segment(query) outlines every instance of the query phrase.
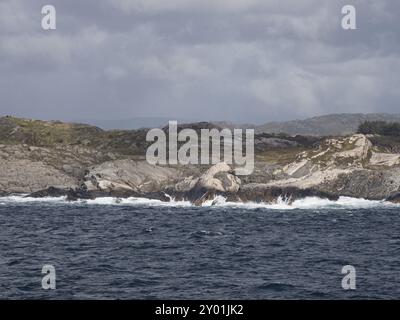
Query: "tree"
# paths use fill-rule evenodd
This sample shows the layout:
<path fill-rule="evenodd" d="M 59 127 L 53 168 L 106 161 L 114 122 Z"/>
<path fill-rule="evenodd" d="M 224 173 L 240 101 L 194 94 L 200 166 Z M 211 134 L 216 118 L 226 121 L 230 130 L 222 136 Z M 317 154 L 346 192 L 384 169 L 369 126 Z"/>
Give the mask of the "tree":
<path fill-rule="evenodd" d="M 400 136 L 400 123 L 393 122 L 375 121 L 364 121 L 364 122 L 360 124 L 358 128 L 357 133 L 366 134 L 377 134 L 385 136 Z"/>

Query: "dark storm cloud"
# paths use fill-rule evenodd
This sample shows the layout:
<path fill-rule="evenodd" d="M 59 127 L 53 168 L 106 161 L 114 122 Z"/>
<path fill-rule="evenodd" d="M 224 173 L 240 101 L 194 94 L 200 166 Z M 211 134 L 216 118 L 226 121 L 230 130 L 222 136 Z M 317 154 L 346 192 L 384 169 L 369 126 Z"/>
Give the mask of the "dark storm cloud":
<path fill-rule="evenodd" d="M 399 51 L 400 3 L 393 1 L 354 0 L 350 1 L 285 0 L 279 1 L 257 0 L 103 0 L 69 1 L 3 0 L 0 5 L 0 113 L 39 118 L 82 119 L 121 119 L 139 116 L 253 122 L 265 122 L 278 119 L 302 118 L 313 115 L 341 112 L 398 112 L 400 62 Z M 357 10 L 357 30 L 347 32 L 341 28 L 341 7 L 346 4 L 353 4 Z M 41 27 L 41 6 L 51 4 L 57 8 L 57 31 L 43 31 Z"/>

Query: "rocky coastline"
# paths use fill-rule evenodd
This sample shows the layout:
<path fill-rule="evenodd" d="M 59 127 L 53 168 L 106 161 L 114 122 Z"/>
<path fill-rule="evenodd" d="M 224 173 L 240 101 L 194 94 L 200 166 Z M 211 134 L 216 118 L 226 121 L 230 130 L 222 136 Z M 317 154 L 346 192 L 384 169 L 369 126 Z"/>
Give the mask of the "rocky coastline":
<path fill-rule="evenodd" d="M 144 157 L 146 145 L 143 141 L 146 131 L 130 131 L 108 132 L 91 126 L 6 118 L 0 118 L 0 197 L 12 194 L 22 194 L 37 198 L 46 197 L 64 197 L 68 200 L 93 199 L 100 197 L 114 197 L 118 198 L 141 197 L 163 201 L 184 200 L 200 205 L 220 195 L 233 202 L 259 202 L 273 203 L 283 198 L 288 202 L 308 197 L 336 200 L 341 196 L 374 200 L 383 200 L 400 203 L 400 155 L 390 151 L 395 150 L 377 142 L 379 137 L 356 134 L 340 137 L 314 137 L 257 135 L 255 143 L 256 155 L 254 172 L 248 176 L 236 176 L 234 167 L 222 162 L 208 166 L 156 166 L 148 164 Z"/>

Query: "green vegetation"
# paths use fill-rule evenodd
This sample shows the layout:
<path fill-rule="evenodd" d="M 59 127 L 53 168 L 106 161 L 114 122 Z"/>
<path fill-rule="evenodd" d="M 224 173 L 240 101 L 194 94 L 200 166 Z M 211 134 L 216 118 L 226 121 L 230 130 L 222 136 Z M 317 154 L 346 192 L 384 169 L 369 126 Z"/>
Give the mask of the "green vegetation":
<path fill-rule="evenodd" d="M 89 125 L 70 123 L 64 123 L 57 121 L 46 121 L 23 119 L 8 116 L 0 119 L 0 144 L 26 144 L 31 146 L 55 148 L 55 147 L 76 146 L 95 149 L 104 152 L 112 152 L 124 155 L 144 155 L 147 147 L 147 142 L 145 141 L 146 131 L 142 130 L 136 130 L 124 131 L 120 130 L 110 131 L 105 131 L 99 128 Z"/>
<path fill-rule="evenodd" d="M 369 139 L 375 147 L 381 151 L 379 152 L 396 153 L 400 153 L 400 123 L 396 122 L 374 121 L 366 121 L 361 123 L 358 129 L 358 133 L 367 134 L 373 134 L 374 136 L 369 137 Z"/>
<path fill-rule="evenodd" d="M 262 162 L 284 165 L 288 164 L 297 160 L 298 154 L 306 150 L 310 152 L 313 150 L 311 149 L 305 149 L 302 147 L 287 147 L 289 148 L 271 149 L 267 150 L 256 153 L 256 160 Z"/>
<path fill-rule="evenodd" d="M 400 123 L 395 122 L 375 121 L 366 121 L 362 123 L 361 123 L 359 127 L 357 132 L 363 134 L 378 134 L 383 136 L 400 137 Z"/>
<path fill-rule="evenodd" d="M 0 144 L 9 145 L 19 145 L 23 144 L 36 147 L 41 147 L 59 150 L 80 150 L 73 152 L 83 153 L 87 151 L 93 153 L 95 158 L 112 157 L 128 157 L 143 158 L 150 143 L 146 141 L 147 130 L 118 130 L 106 131 L 90 125 L 71 123 L 64 123 L 57 121 L 46 121 L 23 119 L 7 116 L 9 117 L 0 117 Z M 262 133 L 256 135 L 255 148 L 257 160 L 277 164 L 286 164 L 296 160 L 299 153 L 304 152 L 310 157 L 322 152 L 330 146 L 324 144 L 325 138 L 308 136 L 291 136 L 283 134 L 272 134 Z M 360 125 L 359 133 L 376 134 L 369 139 L 380 152 L 400 153 L 400 123 L 372 122 L 365 122 Z M 313 159 L 313 162 L 325 162 L 330 161 L 334 152 L 351 150 L 355 147 L 354 143 L 344 142 L 340 150 L 333 149 Z M 212 126 L 210 123 L 191 124 L 195 130 L 203 126 Z"/>

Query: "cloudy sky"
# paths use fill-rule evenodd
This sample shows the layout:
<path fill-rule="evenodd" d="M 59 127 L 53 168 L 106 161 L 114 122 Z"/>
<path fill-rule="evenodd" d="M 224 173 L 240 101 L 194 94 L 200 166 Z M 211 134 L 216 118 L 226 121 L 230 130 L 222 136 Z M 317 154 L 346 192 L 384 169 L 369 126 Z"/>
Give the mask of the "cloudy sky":
<path fill-rule="evenodd" d="M 390 0 L 124 0 L 0 0 L 0 115 L 10 114 L 18 116 L 48 119 L 76 120 L 85 119 L 126 119 L 138 117 L 162 117 L 174 119 L 219 120 L 260 123 L 276 120 L 303 118 L 316 115 L 344 112 L 400 112 L 400 2 Z M 53 4 L 57 11 L 57 30 L 45 31 L 41 28 L 41 7 L 47 4 Z M 341 7 L 348 3 L 357 8 L 357 30 L 343 30 L 341 26 Z"/>

